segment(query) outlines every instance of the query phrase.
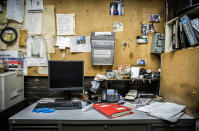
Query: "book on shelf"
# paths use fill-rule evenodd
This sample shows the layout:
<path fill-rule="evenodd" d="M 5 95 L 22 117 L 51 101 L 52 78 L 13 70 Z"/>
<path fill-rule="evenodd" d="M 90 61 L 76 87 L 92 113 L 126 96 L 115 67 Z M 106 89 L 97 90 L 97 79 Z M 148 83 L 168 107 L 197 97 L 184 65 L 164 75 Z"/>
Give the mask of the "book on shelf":
<path fill-rule="evenodd" d="M 112 119 L 117 117 L 124 116 L 130 114 L 132 114 L 133 113 L 131 108 L 126 107 L 115 103 L 97 103 L 93 105 L 94 108 L 105 115 L 109 118 Z"/>
<path fill-rule="evenodd" d="M 184 16 L 180 18 L 180 19 L 182 23 L 182 25 L 186 35 L 189 42 L 190 46 L 194 46 L 199 44 L 199 40 L 198 40 L 196 35 L 191 25 L 190 18 L 186 15 L 184 15 Z"/>

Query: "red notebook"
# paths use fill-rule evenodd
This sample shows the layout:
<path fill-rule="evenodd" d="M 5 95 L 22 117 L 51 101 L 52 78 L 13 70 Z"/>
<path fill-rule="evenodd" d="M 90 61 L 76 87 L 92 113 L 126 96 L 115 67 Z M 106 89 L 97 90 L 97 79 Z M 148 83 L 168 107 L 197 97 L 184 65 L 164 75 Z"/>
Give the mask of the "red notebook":
<path fill-rule="evenodd" d="M 93 107 L 108 117 L 112 119 L 113 118 L 114 118 L 130 114 L 134 113 L 130 111 L 133 109 L 123 106 L 119 105 L 115 103 L 95 103 L 97 104 L 93 104 Z"/>

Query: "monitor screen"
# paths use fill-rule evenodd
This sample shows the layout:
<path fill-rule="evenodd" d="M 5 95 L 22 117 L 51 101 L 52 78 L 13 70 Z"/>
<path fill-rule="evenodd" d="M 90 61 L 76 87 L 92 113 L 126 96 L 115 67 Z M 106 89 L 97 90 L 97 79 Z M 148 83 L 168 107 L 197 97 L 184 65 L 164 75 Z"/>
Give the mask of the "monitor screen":
<path fill-rule="evenodd" d="M 49 89 L 52 90 L 78 90 L 83 89 L 84 77 L 84 62 L 82 61 L 57 61 L 51 60 L 49 61 L 48 62 L 48 79 Z"/>

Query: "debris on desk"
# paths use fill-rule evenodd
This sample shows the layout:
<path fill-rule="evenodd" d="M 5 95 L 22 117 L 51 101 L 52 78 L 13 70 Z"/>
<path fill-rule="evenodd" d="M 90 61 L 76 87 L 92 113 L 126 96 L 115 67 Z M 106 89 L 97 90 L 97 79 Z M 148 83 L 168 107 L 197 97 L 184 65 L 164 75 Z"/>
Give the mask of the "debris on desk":
<path fill-rule="evenodd" d="M 86 106 L 83 108 L 82 109 L 83 112 L 87 111 L 91 109 L 93 109 L 93 104 L 89 104 L 91 105 Z"/>
<path fill-rule="evenodd" d="M 156 102 L 139 108 L 137 109 L 146 113 L 151 116 L 158 117 L 158 118 L 172 122 L 176 122 L 180 117 L 180 116 L 184 114 L 183 110 L 185 107 L 184 105 L 174 104 L 176 103 L 164 102 L 166 103 L 162 102 Z"/>
<path fill-rule="evenodd" d="M 108 78 L 104 75 L 100 74 L 96 74 L 95 78 L 93 79 L 97 81 L 102 80 L 107 80 Z"/>

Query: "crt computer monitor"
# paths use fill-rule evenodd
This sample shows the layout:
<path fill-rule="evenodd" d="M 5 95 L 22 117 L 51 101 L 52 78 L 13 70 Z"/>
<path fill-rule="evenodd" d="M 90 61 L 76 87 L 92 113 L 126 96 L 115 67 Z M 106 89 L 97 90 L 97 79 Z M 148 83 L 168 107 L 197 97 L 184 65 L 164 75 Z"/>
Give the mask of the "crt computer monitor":
<path fill-rule="evenodd" d="M 83 90 L 84 80 L 84 62 L 82 61 L 63 61 L 49 60 L 48 63 L 48 82 L 49 90 L 53 91 L 56 90 L 61 90 L 66 92 L 66 90 L 68 94 L 65 95 L 70 95 L 70 91 L 73 90 Z M 70 99 L 69 96 L 65 96 L 65 99 Z"/>

